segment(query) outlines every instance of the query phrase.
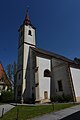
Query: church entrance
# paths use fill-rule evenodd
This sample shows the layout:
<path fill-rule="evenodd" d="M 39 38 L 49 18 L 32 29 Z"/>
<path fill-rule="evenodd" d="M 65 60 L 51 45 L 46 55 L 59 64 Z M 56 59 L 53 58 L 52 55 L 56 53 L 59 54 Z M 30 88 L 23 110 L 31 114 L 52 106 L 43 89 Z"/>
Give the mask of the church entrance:
<path fill-rule="evenodd" d="M 44 99 L 48 99 L 48 91 L 44 91 Z"/>

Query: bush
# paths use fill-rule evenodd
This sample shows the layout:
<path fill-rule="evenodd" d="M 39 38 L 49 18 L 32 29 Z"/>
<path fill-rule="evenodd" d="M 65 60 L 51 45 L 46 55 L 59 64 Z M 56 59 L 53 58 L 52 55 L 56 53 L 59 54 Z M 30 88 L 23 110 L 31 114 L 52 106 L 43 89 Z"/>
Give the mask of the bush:
<path fill-rule="evenodd" d="M 11 91 L 2 91 L 1 96 L 0 102 L 9 103 L 9 102 L 13 102 L 14 97 L 14 93 Z"/>
<path fill-rule="evenodd" d="M 56 102 L 63 102 L 64 100 L 62 96 L 58 95 L 56 96 L 54 96 L 51 101 Z"/>
<path fill-rule="evenodd" d="M 73 101 L 73 97 L 70 95 L 63 95 L 65 94 L 62 95 L 64 99 L 64 102 L 72 102 Z"/>
<path fill-rule="evenodd" d="M 59 95 L 55 96 L 52 98 L 51 99 L 52 102 L 61 102 L 59 103 L 64 102 L 72 102 L 73 100 L 72 96 L 70 95 L 66 95 L 62 94 L 61 96 Z"/>

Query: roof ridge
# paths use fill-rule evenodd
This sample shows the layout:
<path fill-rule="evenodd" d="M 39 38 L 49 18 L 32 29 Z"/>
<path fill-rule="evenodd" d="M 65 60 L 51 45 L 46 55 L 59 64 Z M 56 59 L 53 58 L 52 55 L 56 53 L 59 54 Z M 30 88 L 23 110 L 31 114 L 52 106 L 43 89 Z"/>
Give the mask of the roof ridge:
<path fill-rule="evenodd" d="M 53 52 L 51 52 L 47 50 L 45 50 L 41 48 L 35 47 L 37 48 L 31 47 L 33 50 L 38 50 L 38 52 L 41 52 L 48 55 L 58 58 L 63 60 L 64 59 L 66 60 L 64 61 L 73 62 L 75 61 L 73 60 L 72 60 L 62 55 L 57 54 Z"/>

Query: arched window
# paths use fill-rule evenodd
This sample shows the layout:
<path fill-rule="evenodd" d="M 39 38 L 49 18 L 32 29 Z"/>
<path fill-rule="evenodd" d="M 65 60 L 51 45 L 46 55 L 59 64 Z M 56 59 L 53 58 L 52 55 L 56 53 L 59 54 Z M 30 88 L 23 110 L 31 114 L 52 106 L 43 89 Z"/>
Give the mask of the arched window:
<path fill-rule="evenodd" d="M 31 30 L 29 30 L 28 33 L 28 35 L 32 36 Z"/>
<path fill-rule="evenodd" d="M 44 77 L 51 77 L 51 72 L 47 69 L 45 69 L 44 72 Z"/>

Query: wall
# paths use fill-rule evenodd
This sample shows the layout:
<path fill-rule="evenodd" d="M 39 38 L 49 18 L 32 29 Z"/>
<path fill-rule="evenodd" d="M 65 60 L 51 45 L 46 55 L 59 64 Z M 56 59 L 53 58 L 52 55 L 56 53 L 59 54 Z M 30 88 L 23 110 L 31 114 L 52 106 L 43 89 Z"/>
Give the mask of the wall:
<path fill-rule="evenodd" d="M 25 33 L 24 38 L 24 42 L 31 43 L 29 44 L 35 45 L 35 41 L 36 43 L 35 38 L 35 29 L 34 29 L 30 26 L 26 26 L 25 24 L 24 31 Z M 31 35 L 32 36 L 28 35 L 28 31 L 31 30 Z"/>
<path fill-rule="evenodd" d="M 48 99 L 50 99 L 50 77 L 44 77 L 44 71 L 45 69 L 49 69 L 51 72 L 51 68 L 50 61 L 49 59 L 37 57 L 37 61 L 38 73 L 38 77 L 39 81 L 38 79 L 39 83 L 39 97 L 40 99 L 44 99 L 44 91 L 48 91 Z"/>
<path fill-rule="evenodd" d="M 18 56 L 18 66 L 17 79 L 17 83 L 16 81 L 17 88 L 20 84 L 21 86 L 21 91 L 22 89 L 21 94 L 21 99 L 24 99 L 24 96 L 26 100 L 26 97 L 31 97 L 32 89 L 31 87 L 33 87 L 29 84 L 31 84 L 31 81 L 32 77 L 30 75 L 32 71 L 31 68 L 30 70 L 31 64 L 32 64 L 30 59 L 32 59 L 30 55 L 30 46 L 36 45 L 35 44 L 35 29 L 32 28 L 32 26 L 28 25 L 29 26 L 23 25 L 21 29 L 20 27 L 19 36 L 19 41 Z M 29 30 L 31 30 L 31 35 L 27 34 L 29 33 Z M 21 74 L 21 78 L 19 80 L 19 74 Z M 16 97 L 17 95 L 17 89 L 16 91 Z M 20 35 L 21 33 L 22 31 L 22 35 Z"/>
<path fill-rule="evenodd" d="M 57 61 L 59 60 L 52 59 L 52 75 L 53 73 L 52 80 L 52 87 L 51 96 L 62 95 L 64 93 L 66 95 L 70 95 L 71 93 L 70 76 L 69 78 L 68 68 L 67 64 L 62 61 Z M 58 82 L 60 79 L 62 82 L 63 91 L 59 91 Z"/>
<path fill-rule="evenodd" d="M 78 69 L 70 67 L 71 74 L 72 76 L 72 80 L 74 88 L 76 99 L 76 100 L 80 102 L 80 69 Z"/>

